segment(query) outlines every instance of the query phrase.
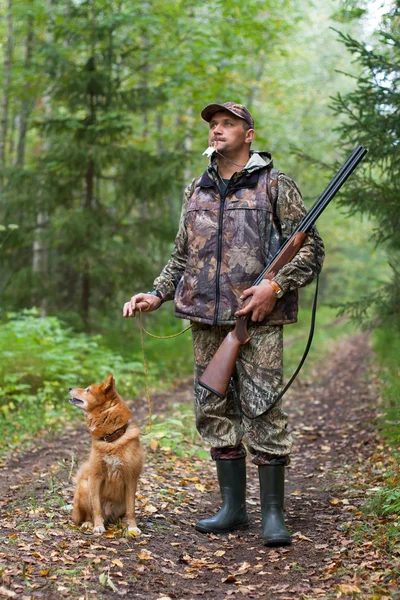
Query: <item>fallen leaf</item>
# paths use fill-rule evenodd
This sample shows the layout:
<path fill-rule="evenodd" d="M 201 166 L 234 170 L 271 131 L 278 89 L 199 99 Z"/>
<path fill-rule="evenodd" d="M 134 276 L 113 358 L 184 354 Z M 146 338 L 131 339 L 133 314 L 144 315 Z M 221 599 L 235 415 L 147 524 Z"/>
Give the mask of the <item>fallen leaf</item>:
<path fill-rule="evenodd" d="M 121 560 L 119 559 L 115 559 L 112 561 L 112 565 L 113 564 L 121 568 L 123 568 L 124 565 L 123 564 Z"/>
<path fill-rule="evenodd" d="M 153 559 L 152 554 L 151 552 L 145 549 L 138 551 L 138 556 L 139 560 L 151 560 Z"/>
<path fill-rule="evenodd" d="M 243 562 L 235 572 L 236 576 L 238 574 L 243 574 L 247 572 L 251 567 L 251 565 L 249 562 L 245 561 L 246 562 Z"/>
<path fill-rule="evenodd" d="M 18 595 L 14 592 L 5 588 L 6 587 L 0 586 L 0 595 L 9 598 L 16 598 L 17 596 Z"/>
<path fill-rule="evenodd" d="M 109 530 L 103 535 L 107 538 L 111 539 L 115 537 L 115 533 Z"/>
<path fill-rule="evenodd" d="M 356 585 L 344 584 L 337 584 L 335 587 L 342 593 L 348 594 L 357 593 L 361 593 L 361 590 Z"/>
<path fill-rule="evenodd" d="M 158 441 L 157 441 L 153 439 L 153 440 L 150 441 L 149 445 L 150 449 L 154 452 L 156 452 L 159 447 L 159 445 Z"/>
<path fill-rule="evenodd" d="M 311 542 L 314 541 L 298 532 L 297 532 L 291 537 L 295 538 L 299 538 L 297 539 Z"/>
<path fill-rule="evenodd" d="M 136 537 L 140 536 L 140 531 L 137 527 L 137 529 L 132 529 L 127 531 L 126 534 L 129 537 Z"/>
<path fill-rule="evenodd" d="M 230 574 L 225 578 L 221 579 L 221 582 L 224 583 L 236 583 L 237 581 L 236 577 L 232 574 Z"/>

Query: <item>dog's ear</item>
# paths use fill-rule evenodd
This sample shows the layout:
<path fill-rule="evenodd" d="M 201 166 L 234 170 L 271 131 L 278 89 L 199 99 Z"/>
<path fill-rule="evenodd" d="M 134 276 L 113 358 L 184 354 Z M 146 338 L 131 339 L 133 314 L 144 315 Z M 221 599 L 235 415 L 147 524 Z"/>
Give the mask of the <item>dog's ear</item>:
<path fill-rule="evenodd" d="M 113 373 L 110 373 L 103 384 L 103 389 L 105 393 L 106 393 L 112 390 L 113 389 L 115 389 L 115 381 L 113 377 Z"/>

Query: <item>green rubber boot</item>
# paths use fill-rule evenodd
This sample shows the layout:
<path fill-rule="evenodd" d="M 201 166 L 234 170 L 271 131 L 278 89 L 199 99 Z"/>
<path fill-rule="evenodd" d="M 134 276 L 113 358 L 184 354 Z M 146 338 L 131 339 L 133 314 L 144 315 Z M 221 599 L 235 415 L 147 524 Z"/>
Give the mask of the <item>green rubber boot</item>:
<path fill-rule="evenodd" d="M 197 530 L 204 533 L 223 533 L 238 529 L 244 528 L 248 526 L 248 518 L 245 501 L 246 493 L 246 463 L 244 458 L 233 460 L 216 460 L 218 479 L 222 501 L 222 506 L 216 515 L 210 518 L 200 520 L 196 525 Z"/>
<path fill-rule="evenodd" d="M 260 495 L 264 545 L 269 546 L 283 546 L 291 544 L 291 540 L 290 535 L 285 526 L 283 509 L 284 501 L 284 479 L 285 467 L 282 465 L 269 465 L 259 465 Z"/>

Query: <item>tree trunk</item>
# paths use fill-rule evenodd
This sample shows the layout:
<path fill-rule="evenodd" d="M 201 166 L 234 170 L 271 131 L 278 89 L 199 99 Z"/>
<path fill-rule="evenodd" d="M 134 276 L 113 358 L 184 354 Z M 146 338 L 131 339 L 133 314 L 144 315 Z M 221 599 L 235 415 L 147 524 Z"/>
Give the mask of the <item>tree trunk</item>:
<path fill-rule="evenodd" d="M 89 328 L 90 298 L 91 294 L 91 285 L 90 262 L 87 256 L 84 259 L 84 263 L 82 275 L 81 306 L 82 319 L 86 330 L 90 329 Z M 93 209 L 94 197 L 95 169 L 94 159 L 91 155 L 91 149 L 89 145 L 89 158 L 86 171 L 86 183 L 85 214 L 88 223 L 89 216 Z M 91 56 L 87 63 L 87 68 L 91 70 L 95 73 L 96 69 L 96 33 L 95 10 L 95 0 L 91 1 L 91 21 L 90 23 L 92 36 L 91 39 Z M 89 116 L 87 120 L 89 127 L 93 127 L 96 122 L 96 97 L 88 87 L 88 98 Z"/>
<path fill-rule="evenodd" d="M 9 117 L 10 124 L 8 136 L 8 153 L 6 150 L 6 154 L 8 157 L 8 162 L 10 163 L 12 162 L 15 150 L 15 141 L 16 133 L 18 122 L 18 116 L 15 110 L 11 110 L 10 113 L 10 119 Z"/>
<path fill-rule="evenodd" d="M 261 80 L 266 62 L 266 60 L 264 57 L 264 53 L 262 50 L 261 55 L 262 59 L 255 67 L 255 71 L 254 80 L 258 82 Z M 247 102 L 247 106 L 251 111 L 255 99 L 257 88 L 256 86 L 252 86 L 248 94 Z"/>
<path fill-rule="evenodd" d="M 85 256 L 82 280 L 82 302 L 81 306 L 82 310 L 82 317 L 85 329 L 89 329 L 90 296 L 90 268 L 89 259 Z M 86 196 L 85 207 L 87 212 L 86 217 L 88 217 L 88 213 L 92 210 L 93 204 L 94 179 L 95 171 L 94 160 L 89 158 L 86 174 Z"/>
<path fill-rule="evenodd" d="M 37 208 L 35 228 L 33 236 L 32 255 L 32 271 L 37 282 L 47 282 L 49 278 L 49 250 L 48 245 L 43 238 L 43 233 L 49 226 L 50 218 L 48 212 L 41 207 L 42 203 L 41 198 L 44 185 L 39 187 L 35 205 Z M 24 114 L 25 106 L 25 102 L 23 103 L 19 133 L 19 137 L 17 151 L 16 164 L 23 166 L 25 159 L 25 152 L 28 115 L 31 109 L 27 99 L 26 110 L 26 114 Z M 48 307 L 47 290 L 35 285 L 35 288 L 32 295 L 32 304 L 39 307 L 41 318 L 46 316 Z M 31 62 L 33 47 L 34 23 L 31 15 L 28 21 L 25 50 L 25 67 L 29 68 Z M 44 112 L 47 122 L 51 116 L 51 98 L 47 94 L 37 99 L 33 99 L 33 105 Z M 50 145 L 49 140 L 39 135 L 34 150 L 37 159 L 41 154 L 49 151 Z M 46 33 L 46 41 L 51 42 L 50 35 Z M 50 8 L 53 0 L 49 0 Z"/>
<path fill-rule="evenodd" d="M 6 154 L 7 133 L 8 127 L 8 115 L 10 98 L 11 78 L 12 48 L 12 36 L 13 32 L 12 23 L 12 12 L 13 8 L 12 4 L 12 0 L 8 0 L 7 21 L 7 37 L 5 46 L 4 73 L 4 89 L 2 105 L 2 109 L 0 129 L 1 129 L 0 136 L 0 164 L 5 166 Z"/>
<path fill-rule="evenodd" d="M 46 226 L 47 216 L 44 212 L 38 212 L 36 218 L 36 225 L 32 250 L 33 254 L 32 259 L 32 272 L 37 275 L 42 281 L 47 279 L 46 278 L 48 263 L 48 251 L 42 240 L 42 235 L 43 231 Z M 36 293 L 32 299 L 34 305 L 39 306 L 41 317 L 45 317 L 47 313 L 47 297 L 45 293 Z"/>
<path fill-rule="evenodd" d="M 26 135 L 27 131 L 28 119 L 32 106 L 32 104 L 27 97 L 23 102 L 20 116 L 19 127 L 19 133 L 16 159 L 15 164 L 20 166 L 24 165 L 26 141 Z M 29 73 L 31 63 L 33 47 L 34 28 L 33 27 L 33 18 L 29 16 L 25 50 L 25 68 L 27 73 Z"/>

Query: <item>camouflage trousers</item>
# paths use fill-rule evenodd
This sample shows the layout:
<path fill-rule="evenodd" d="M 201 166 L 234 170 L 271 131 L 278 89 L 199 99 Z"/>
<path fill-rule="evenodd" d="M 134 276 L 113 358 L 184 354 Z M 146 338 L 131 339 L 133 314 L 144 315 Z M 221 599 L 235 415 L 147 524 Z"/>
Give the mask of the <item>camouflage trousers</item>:
<path fill-rule="evenodd" d="M 253 326 L 249 330 L 253 338 L 246 344 L 241 346 L 236 364 L 236 372 L 226 398 L 222 399 L 199 385 L 198 380 L 228 332 L 232 330 L 232 326 L 212 326 L 195 323 L 192 328 L 195 366 L 194 390 L 196 425 L 201 436 L 211 447 L 211 456 L 215 460 L 240 458 L 246 456 L 243 440 L 253 459 L 254 464 L 288 464 L 292 440 L 291 436 L 287 429 L 287 415 L 282 409 L 282 399 L 266 414 L 251 418 L 264 410 L 268 404 L 266 400 L 281 389 L 283 365 L 283 326 Z"/>

